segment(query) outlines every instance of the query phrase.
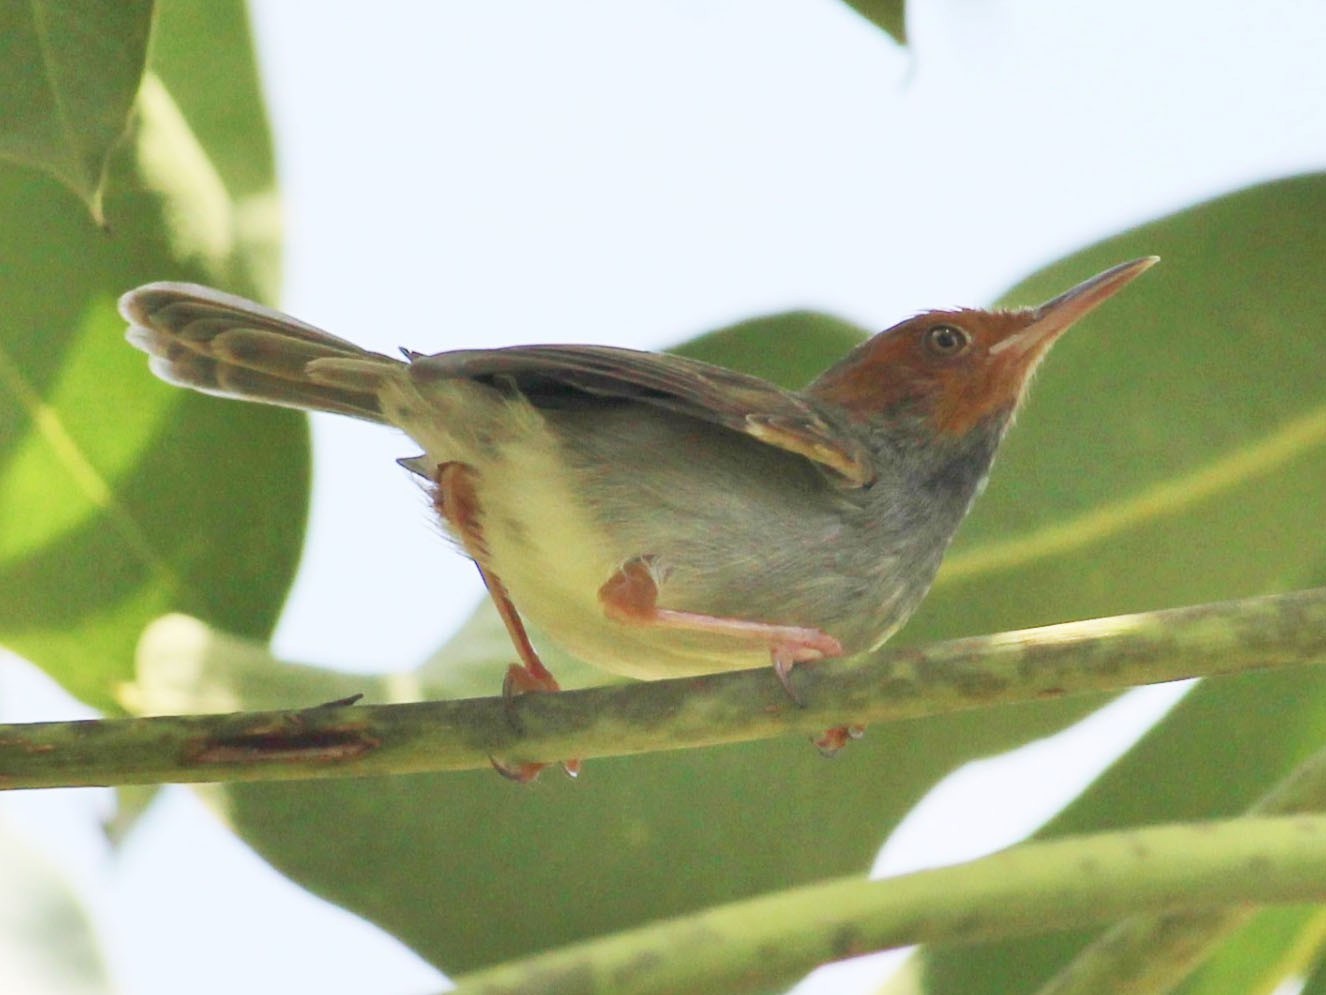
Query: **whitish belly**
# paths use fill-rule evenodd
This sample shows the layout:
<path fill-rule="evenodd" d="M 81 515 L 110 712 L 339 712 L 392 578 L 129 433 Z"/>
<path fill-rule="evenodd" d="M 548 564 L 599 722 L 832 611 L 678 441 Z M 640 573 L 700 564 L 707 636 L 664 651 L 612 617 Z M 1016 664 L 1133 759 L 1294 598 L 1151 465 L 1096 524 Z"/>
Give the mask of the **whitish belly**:
<path fill-rule="evenodd" d="M 569 653 L 608 672 L 640 679 L 657 679 L 763 666 L 770 661 L 768 649 L 737 638 L 619 622 L 606 616 L 598 591 L 628 560 L 653 551 L 619 547 L 609 533 L 591 519 L 548 439 L 531 438 L 502 447 L 497 457 L 480 466 L 479 492 L 490 567 L 501 578 L 521 614 Z"/>
<path fill-rule="evenodd" d="M 632 517 L 636 527 L 610 527 L 590 516 L 581 487 L 568 473 L 568 460 L 540 411 L 475 384 L 462 381 L 430 387 L 427 397 L 401 395 L 395 411 L 411 436 L 424 448 L 432 465 L 458 460 L 474 469 L 487 568 L 501 580 L 520 614 L 569 653 L 608 672 L 647 680 L 759 667 L 770 663 L 769 649 L 750 639 L 622 622 L 607 617 L 598 590 L 629 560 L 661 551 L 633 547 L 665 525 L 639 529 L 639 515 L 651 513 L 642 507 Z M 705 611 L 707 603 L 670 603 L 666 581 L 660 592 L 659 606 Z M 615 467 L 624 453 L 607 456 Z"/>

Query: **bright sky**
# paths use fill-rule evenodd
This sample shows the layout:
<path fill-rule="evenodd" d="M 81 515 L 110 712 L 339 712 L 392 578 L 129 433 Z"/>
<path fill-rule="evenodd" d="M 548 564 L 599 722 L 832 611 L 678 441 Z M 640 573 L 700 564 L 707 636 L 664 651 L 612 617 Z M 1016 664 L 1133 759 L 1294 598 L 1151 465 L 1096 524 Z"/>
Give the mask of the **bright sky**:
<path fill-rule="evenodd" d="M 834 0 L 459 4 L 255 1 L 255 13 L 288 210 L 286 310 L 374 348 L 440 349 L 534 341 L 587 341 L 658 347 L 753 314 L 810 305 L 878 329 L 919 308 L 986 302 L 1037 266 L 1120 229 L 1251 182 L 1326 166 L 1326 7 L 1315 1 L 1065 4 L 1045 0 L 914 3 L 906 53 Z M 113 866 L 98 843 L 88 815 L 106 803 L 96 792 L 56 792 L 0 799 L 0 812 L 77 873 L 78 886 L 98 913 L 121 988 L 136 995 L 219 994 L 253 988 L 408 995 L 437 987 L 437 976 L 388 938 L 286 884 L 213 822 L 184 790 L 172 790 Z M 471 569 L 446 550 L 413 483 L 390 461 L 410 447 L 379 428 L 317 418 L 315 511 L 306 561 L 277 641 L 287 655 L 367 669 L 406 668 L 435 648 L 481 595 Z M 1034 763 L 1043 790 L 1000 826 L 969 815 L 1001 776 L 1024 785 L 1027 767 L 999 763 L 958 775 L 933 809 L 906 826 L 887 857 L 890 868 L 956 859 L 1022 836 L 1080 781 L 1083 756 L 1099 754 L 1137 723 L 1137 707 L 1104 715 Z M 37 680 L 10 667 L 0 684 L 5 721 L 65 717 L 74 707 Z M 991 830 L 981 839 L 947 830 L 979 823 Z M 219 950 L 254 950 L 254 957 L 217 957 Z M 1169 699 L 1150 696 L 1152 714 Z"/>

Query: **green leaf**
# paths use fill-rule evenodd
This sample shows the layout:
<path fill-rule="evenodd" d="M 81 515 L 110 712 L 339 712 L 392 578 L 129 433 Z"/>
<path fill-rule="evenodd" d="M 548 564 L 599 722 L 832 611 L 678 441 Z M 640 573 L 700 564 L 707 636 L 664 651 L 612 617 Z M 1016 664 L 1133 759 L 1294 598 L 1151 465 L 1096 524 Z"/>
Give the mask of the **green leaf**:
<path fill-rule="evenodd" d="M 905 18 L 905 0 L 844 0 L 847 4 L 890 36 L 900 45 L 905 45 L 907 41 Z"/>
<path fill-rule="evenodd" d="M 1258 187 L 1138 229 L 1063 262 L 1009 296 L 1018 303 L 1036 303 L 1114 262 L 1157 251 L 1166 261 L 1058 345 L 985 495 L 963 532 L 932 596 L 899 641 L 913 642 L 1137 608 L 1161 607 L 1309 583 L 1326 562 L 1319 533 L 1292 524 L 1312 521 L 1326 467 L 1321 338 L 1304 331 L 1320 320 L 1320 292 L 1296 266 L 1321 254 L 1322 176 Z M 482 773 L 220 788 L 214 795 L 244 838 L 280 869 L 315 891 L 385 926 L 447 971 L 460 971 L 725 900 L 867 869 L 883 837 L 935 781 L 963 762 L 1056 731 L 1095 703 L 1076 699 L 879 726 L 830 764 L 797 739 L 594 762 L 576 784 L 551 772 L 526 789 Z M 1282 739 L 1317 744 L 1316 730 L 1296 731 L 1315 708 L 1309 681 L 1286 675 L 1249 715 L 1217 707 L 1203 744 L 1154 752 L 1131 770 L 1113 801 L 1121 821 L 1136 817 L 1164 787 L 1149 770 L 1167 770 L 1176 795 L 1194 788 L 1249 798 L 1265 786 Z M 700 340 L 693 351 L 793 383 L 805 380 L 857 338 L 837 319 L 799 314 L 757 320 Z M 417 695 L 494 693 L 512 654 L 487 607 L 416 679 Z M 218 662 L 206 700 L 231 708 L 305 704 L 344 695 L 344 679 L 303 668 L 268 674 L 262 695 L 244 693 L 253 673 Z M 372 694 L 411 685 L 399 678 L 360 684 Z M 177 687 L 171 710 L 189 706 L 190 685 Z M 795 345 L 804 368 L 778 363 Z M 1209 685 L 1237 697 L 1236 681 Z M 1243 722 L 1258 724 L 1258 738 L 1242 734 Z M 1204 784 L 1197 767 L 1218 772 Z M 1218 746 L 1232 735 L 1238 752 Z"/>
<path fill-rule="evenodd" d="M 48 171 L 82 198 L 97 224 L 104 223 L 102 200 L 106 167 L 113 148 L 125 130 L 144 65 L 153 6 L 151 0 L 119 0 L 113 4 L 89 0 L 28 0 L 0 5 L 0 90 L 5 96 L 0 105 L 0 156 Z"/>
<path fill-rule="evenodd" d="M 320 782 L 224 785 L 206 790 L 237 832 L 278 869 L 311 890 L 385 927 L 448 972 L 462 971 L 721 901 L 868 869 L 884 835 L 938 778 L 966 760 L 1057 730 L 1067 719 L 1059 709 L 1043 709 L 1016 723 L 983 723 L 966 716 L 878 727 L 838 759 L 828 762 L 801 738 L 594 761 L 574 783 L 551 769 L 533 786 L 515 786 L 488 771 Z M 255 667 L 251 658 L 232 672 L 175 669 L 173 678 L 141 672 L 135 695 L 145 711 L 187 711 L 204 704 L 229 710 L 315 703 L 363 690 L 369 702 L 392 700 L 408 679 L 359 678 L 308 668 Z M 415 691 L 421 698 L 496 692 L 511 654 L 499 621 L 486 605 L 437 659 L 449 663 L 445 685 L 438 666 L 422 673 Z M 572 685 L 594 675 L 554 652 L 544 654 L 555 673 Z M 437 915 L 435 909 L 464 908 L 464 915 Z"/>
<path fill-rule="evenodd" d="M 976 597 L 978 577 L 1002 578 L 1002 585 L 978 587 L 982 608 L 1022 623 L 1044 620 L 1033 596 L 1021 610 L 1010 602 L 1058 584 L 1063 590 L 1048 611 L 1092 614 L 1313 586 L 1326 582 L 1326 537 L 1319 528 L 1326 464 L 1326 357 L 1326 293 L 1317 261 L 1326 255 L 1326 234 L 1316 222 L 1326 210 L 1326 175 L 1319 174 L 1260 186 L 1178 214 L 1090 250 L 1091 264 L 1144 250 L 1159 253 L 1164 262 L 1111 308 L 1131 320 L 1092 348 L 1087 335 L 1069 337 L 1055 356 L 1010 448 L 1009 462 L 1036 450 L 1039 486 L 1025 491 L 1019 504 L 998 500 L 1006 475 L 991 488 L 989 511 L 949 561 L 956 573 L 934 598 Z M 1326 739 L 1326 676 L 1288 672 L 1205 682 L 1045 830 L 1045 835 L 1239 813 Z M 1090 938 L 1074 935 L 928 955 L 927 992 L 1031 992 Z M 1297 937 L 1258 948 L 1272 964 Z M 1068 510 L 1068 518 L 1038 528 L 1049 504 Z M 1091 489 L 1114 489 L 1117 500 L 1092 508 Z M 1077 411 L 1072 421 L 1054 422 L 1053 411 Z M 1041 275 L 1032 289 L 1049 287 Z"/>
<path fill-rule="evenodd" d="M 463 970 L 669 913 L 868 867 L 887 828 L 897 822 L 936 778 L 966 759 L 1057 729 L 1078 710 L 1054 711 L 990 731 L 963 722 L 907 723 L 877 730 L 832 765 L 801 739 L 597 762 L 575 783 L 550 772 L 529 789 L 517 788 L 489 772 L 360 780 L 334 784 L 233 785 L 208 791 L 243 837 L 276 866 L 312 890 L 378 922 L 449 971 Z M 406 683 L 287 667 L 283 674 L 234 645 L 222 649 L 204 670 L 145 659 L 136 690 L 139 710 L 175 711 L 269 707 L 334 699 L 359 689 L 373 700 Z M 703 337 L 684 349 L 692 355 L 733 362 L 787 384 L 802 382 L 860 340 L 863 333 L 836 318 L 802 313 L 750 321 Z M 511 654 L 508 639 L 488 605 L 419 675 L 419 696 L 442 697 L 496 692 Z M 542 643 L 550 666 L 569 685 L 603 678 Z M 462 916 L 440 916 L 428 911 L 457 903 L 469 910 Z M 764 786 L 775 782 L 781 803 L 771 806 Z M 925 749 L 908 742 L 924 735 Z"/>
<path fill-rule="evenodd" d="M 0 295 L 7 319 L 0 331 L 0 641 L 42 667 L 80 698 L 101 708 L 114 709 L 116 688 L 131 676 L 134 645 L 145 624 L 164 612 L 181 608 L 233 631 L 265 637 L 274 623 L 302 542 L 307 484 L 307 433 L 301 417 L 288 413 L 233 406 L 164 386 L 147 373 L 145 357 L 126 345 L 114 301 L 124 290 L 152 279 L 196 279 L 254 292 L 257 256 L 270 260 L 268 244 L 245 238 L 232 197 L 198 135 L 237 136 L 184 117 L 161 81 L 150 76 L 143 86 L 133 129 L 112 160 L 105 203 L 110 232 L 92 230 L 69 197 L 42 173 L 0 165 Z M 248 114 L 252 139 L 229 154 L 248 152 L 271 168 L 260 105 L 244 102 L 256 85 L 228 64 L 224 73 L 205 74 L 231 117 Z M 166 50 L 192 49 L 203 66 L 217 38 L 204 33 L 185 40 L 164 31 L 157 39 Z M 235 0 L 213 6 L 240 11 Z"/>
<path fill-rule="evenodd" d="M 53 866 L 0 823 L 0 878 L 5 884 L 0 890 L 0 976 L 7 990 L 32 995 L 108 995 L 112 989 L 85 909 Z"/>
<path fill-rule="evenodd" d="M 681 355 L 749 372 L 789 389 L 798 389 L 806 385 L 814 375 L 865 339 L 866 332 L 853 324 L 833 316 L 807 311 L 800 311 L 751 319 L 700 336 L 671 350 Z"/>
<path fill-rule="evenodd" d="M 231 195 L 237 199 L 252 195 L 270 196 L 275 184 L 274 153 L 250 30 L 247 4 L 234 0 L 158 0 L 152 51 L 152 68 L 169 90 Z M 216 72 L 199 72 L 200 61 L 212 53 L 224 53 L 224 66 Z"/>
<path fill-rule="evenodd" d="M 158 0 L 151 56 L 152 67 L 173 98 L 234 205 L 233 218 L 242 274 L 237 274 L 236 281 L 250 288 L 250 296 L 271 301 L 279 292 L 281 217 L 276 188 L 274 152 L 254 49 L 251 43 L 247 4 L 233 0 Z M 225 64 L 215 72 L 198 72 L 199 64 L 213 64 L 215 53 L 224 53 Z"/>
<path fill-rule="evenodd" d="M 1248 925 L 1228 941 L 1177 990 L 1184 995 L 1221 995 L 1226 992 L 1241 995 L 1277 991 L 1285 980 L 1301 974 L 1320 945 L 1326 925 L 1326 918 L 1319 906 L 1270 907 L 1258 913 Z M 1310 986 L 1299 995 L 1310 995 Z"/>
<path fill-rule="evenodd" d="M 1302 973 L 1307 975 L 1298 995 L 1323 995 L 1326 991 L 1326 960 L 1322 956 L 1322 936 L 1321 921 L 1318 917 L 1318 929 L 1316 935 L 1307 934 L 1304 938 L 1310 937 L 1316 941 L 1311 947 L 1303 952 L 1308 955 L 1308 968 Z"/>

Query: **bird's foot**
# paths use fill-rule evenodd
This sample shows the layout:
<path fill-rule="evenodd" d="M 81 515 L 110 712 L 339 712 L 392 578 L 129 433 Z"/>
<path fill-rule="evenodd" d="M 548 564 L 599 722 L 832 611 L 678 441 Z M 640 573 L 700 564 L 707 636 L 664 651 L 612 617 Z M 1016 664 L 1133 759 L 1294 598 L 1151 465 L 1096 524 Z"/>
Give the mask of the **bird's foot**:
<path fill-rule="evenodd" d="M 826 730 L 819 736 L 812 739 L 813 744 L 825 757 L 833 757 L 845 746 L 851 741 L 859 739 L 864 735 L 865 727 L 860 725 L 845 725 L 831 728 Z"/>
<path fill-rule="evenodd" d="M 540 664 L 537 672 L 530 667 L 518 664 L 511 664 L 504 678 L 502 692 L 508 720 L 514 729 L 522 732 L 522 725 L 515 708 L 515 702 L 520 696 L 530 693 L 554 693 L 561 689 L 553 674 Z M 490 756 L 490 763 L 499 774 L 518 783 L 529 783 L 535 780 L 548 764 L 543 762 L 509 763 Z M 562 768 L 569 777 L 578 777 L 581 769 L 581 762 L 578 758 L 561 761 Z"/>
<path fill-rule="evenodd" d="M 771 642 L 771 657 L 775 675 L 791 700 L 799 707 L 805 707 L 805 701 L 791 683 L 791 673 L 796 664 L 843 656 L 843 649 L 838 640 L 818 629 L 810 628 L 778 626 L 769 628 L 778 630 Z"/>

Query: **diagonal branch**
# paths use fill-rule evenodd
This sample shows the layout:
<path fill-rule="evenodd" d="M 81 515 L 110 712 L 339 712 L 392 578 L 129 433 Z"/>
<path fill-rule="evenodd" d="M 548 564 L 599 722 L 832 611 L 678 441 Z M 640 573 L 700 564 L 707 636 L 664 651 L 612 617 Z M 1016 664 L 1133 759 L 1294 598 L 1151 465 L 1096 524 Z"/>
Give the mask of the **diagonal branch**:
<path fill-rule="evenodd" d="M 1230 905 L 1291 903 L 1326 900 L 1326 815 L 1250 817 L 1218 822 L 1158 826 L 1028 843 L 974 861 L 880 880 L 841 879 L 732 903 L 580 943 L 457 978 L 456 995 L 490 995 L 557 991 L 622 995 L 660 995 L 672 992 L 765 990 L 791 982 L 822 963 L 917 943 L 974 943 L 1087 926 L 1135 913 L 1194 911 Z"/>
<path fill-rule="evenodd" d="M 1162 995 L 1173 990 L 1204 963 L 1228 937 L 1247 924 L 1260 910 L 1246 902 L 1188 910 L 1177 913 L 1134 916 L 1117 923 L 1095 939 L 1039 989 L 1036 995 L 1091 995 L 1107 991 L 1115 995 Z M 1254 816 L 1318 813 L 1326 808 L 1326 750 L 1319 750 L 1255 803 L 1249 811 Z"/>
<path fill-rule="evenodd" d="M 900 649 L 888 648 L 858 660 L 799 665 L 793 677 L 806 707 L 796 707 L 769 671 L 760 670 L 522 697 L 509 703 L 493 698 L 372 706 L 339 703 L 300 710 L 27 724 L 0 726 L 0 788 L 175 782 L 285 780 L 485 768 L 496 755 L 509 763 L 630 754 L 758 739 L 851 723 L 880 722 L 1184 679 L 1326 662 L 1326 588 L 1207 605 L 1085 621 Z"/>

